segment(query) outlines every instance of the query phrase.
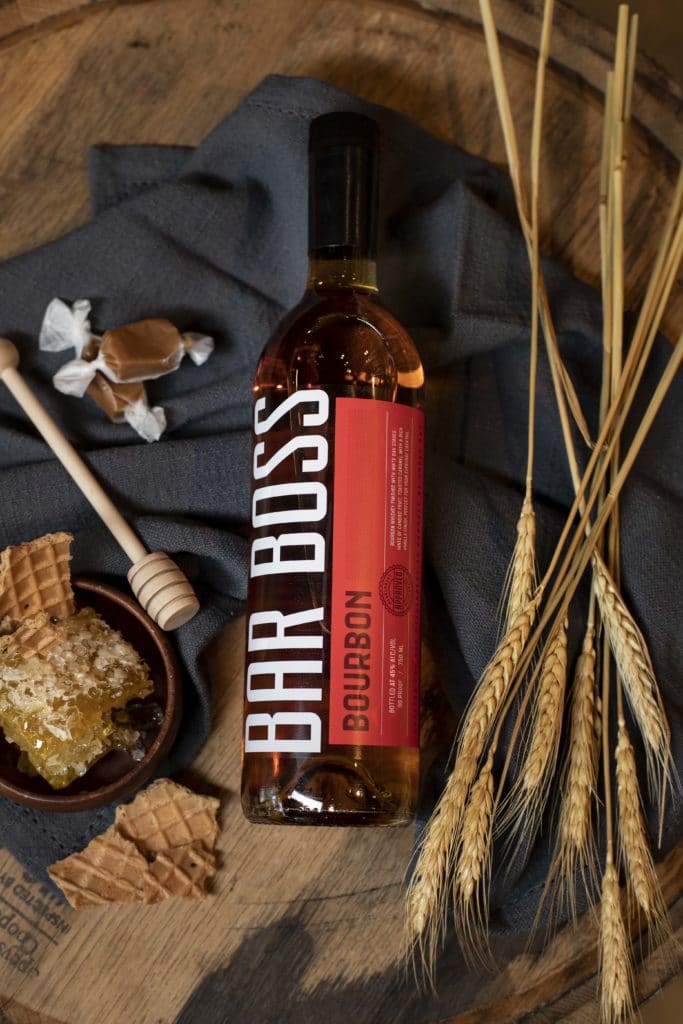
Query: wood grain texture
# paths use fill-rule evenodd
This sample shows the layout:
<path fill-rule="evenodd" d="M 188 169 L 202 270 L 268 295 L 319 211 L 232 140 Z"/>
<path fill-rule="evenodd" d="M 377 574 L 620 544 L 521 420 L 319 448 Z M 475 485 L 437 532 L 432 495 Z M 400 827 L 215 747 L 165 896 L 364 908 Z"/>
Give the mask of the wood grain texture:
<path fill-rule="evenodd" d="M 415 1024 L 569 1020 L 578 1024 L 594 1020 L 594 934 L 590 921 L 562 933 L 538 961 L 522 951 L 519 939 L 495 938 L 501 969 L 493 976 L 467 970 L 451 946 L 441 960 L 437 997 L 417 992 L 394 968 L 401 926 L 401 885 L 413 842 L 412 829 L 361 831 L 266 828 L 243 820 L 237 792 L 241 719 L 243 622 L 230 624 L 209 659 L 216 711 L 214 733 L 184 781 L 223 799 L 222 864 L 211 898 L 202 907 L 168 904 L 77 913 L 58 904 L 0 851 L 0 1020 L 21 1024 L 156 1024 L 345 1023 Z M 476 0 L 191 0 L 4 1 L 0 8 L 0 259 L 56 237 L 88 217 L 87 146 L 96 142 L 195 144 L 267 73 L 310 74 L 404 112 L 441 137 L 502 164 L 504 157 Z M 597 205 L 601 88 L 612 38 L 560 3 L 548 81 L 542 191 L 543 248 L 592 284 L 598 280 Z M 641 295 L 675 175 L 674 150 L 681 145 L 680 92 L 645 59 L 639 64 L 627 192 L 627 297 L 633 305 Z M 539 33 L 538 5 L 496 0 L 509 85 L 523 153 L 529 150 L 535 44 Z M 666 949 L 645 957 L 639 974 L 643 999 L 672 973 Z M 675 851 L 661 868 L 670 900 L 680 894 L 683 852 Z M 435 739 L 450 727 L 436 696 L 425 729 Z M 683 301 L 680 291 L 667 316 L 668 332 L 681 328 Z M 673 907 L 677 934 L 683 938 L 683 900 Z"/>

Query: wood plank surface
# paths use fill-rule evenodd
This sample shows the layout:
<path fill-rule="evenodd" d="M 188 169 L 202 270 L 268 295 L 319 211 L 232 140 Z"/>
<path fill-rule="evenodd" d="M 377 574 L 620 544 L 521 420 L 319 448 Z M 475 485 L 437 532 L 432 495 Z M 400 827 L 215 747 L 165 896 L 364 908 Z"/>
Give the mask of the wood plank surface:
<path fill-rule="evenodd" d="M 594 1022 L 594 928 L 591 921 L 563 932 L 539 960 L 523 952 L 519 940 L 496 939 L 500 970 L 492 976 L 467 970 L 452 947 L 440 965 L 437 997 L 418 992 L 395 971 L 401 924 L 401 887 L 413 840 L 413 830 L 264 829 L 243 820 L 238 799 L 243 622 L 229 625 L 209 658 L 216 711 L 214 731 L 185 781 L 222 798 L 221 870 L 207 904 L 74 912 L 58 903 L 0 850 L 0 1020 L 21 1024 L 215 1024 L 229 1022 L 414 1024 L 534 1021 Z M 195 144 L 267 73 L 310 74 L 404 112 L 441 137 L 501 163 L 505 159 L 475 0 L 435 0 L 429 3 L 356 0 L 99 0 L 10 0 L 0 4 L 0 259 L 54 238 L 88 218 L 87 148 L 92 142 Z M 560 3 L 548 83 L 542 203 L 543 247 L 592 284 L 598 280 L 597 206 L 601 87 L 613 38 Z M 627 298 L 634 305 L 641 294 L 676 173 L 674 153 L 681 149 L 680 91 L 646 59 L 639 63 L 627 191 Z M 501 0 L 494 5 L 504 37 L 504 57 L 523 153 L 528 152 L 535 46 L 540 26 L 538 5 Z M 683 850 L 677 850 L 660 868 L 679 937 L 683 937 Z M 645 956 L 639 973 L 640 995 L 645 1000 L 671 973 L 670 949 Z M 681 289 L 666 318 L 671 336 L 683 321 Z M 1 954 L 18 946 L 14 965 Z"/>

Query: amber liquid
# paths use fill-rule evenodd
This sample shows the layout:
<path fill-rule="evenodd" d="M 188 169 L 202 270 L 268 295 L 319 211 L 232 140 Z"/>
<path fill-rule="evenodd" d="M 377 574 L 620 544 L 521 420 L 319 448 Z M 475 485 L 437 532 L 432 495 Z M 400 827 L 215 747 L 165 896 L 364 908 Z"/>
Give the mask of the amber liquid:
<path fill-rule="evenodd" d="M 424 376 L 419 357 L 410 336 L 377 301 L 373 264 L 340 263 L 312 263 L 307 292 L 298 306 L 288 315 L 264 350 L 255 375 L 254 399 L 265 398 L 267 413 L 295 390 L 316 388 L 326 391 L 330 398 L 330 418 L 325 430 L 330 452 L 329 466 L 314 478 L 326 483 L 332 508 L 334 449 L 334 399 L 341 397 L 388 401 L 422 409 Z M 328 825 L 386 825 L 407 823 L 415 812 L 419 777 L 419 749 L 381 746 L 335 746 L 319 754 L 247 753 L 243 755 L 242 802 L 245 815 L 253 822 Z M 334 523 L 331 514 L 326 522 L 326 569 L 325 573 L 263 576 L 249 579 L 248 613 L 276 608 L 285 613 L 324 606 L 323 635 L 329 638 L 332 534 Z M 297 452 L 268 476 L 269 485 L 295 480 L 301 469 L 301 458 Z M 279 447 L 295 432 L 297 424 L 284 421 L 272 444 Z M 329 692 L 329 643 L 324 644 L 323 692 Z M 328 734 L 328 707 L 321 708 L 323 738 Z M 362 523 L 362 495 L 358 495 L 358 516 Z M 268 656 L 250 653 L 248 660 Z"/>

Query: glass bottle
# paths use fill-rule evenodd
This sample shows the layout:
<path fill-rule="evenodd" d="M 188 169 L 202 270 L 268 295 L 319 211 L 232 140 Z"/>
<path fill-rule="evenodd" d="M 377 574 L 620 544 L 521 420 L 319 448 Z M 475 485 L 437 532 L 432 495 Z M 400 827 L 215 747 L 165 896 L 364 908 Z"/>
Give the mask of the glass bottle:
<path fill-rule="evenodd" d="M 310 131 L 309 268 L 307 288 L 300 303 L 285 318 L 264 349 L 255 375 L 252 519 L 248 601 L 242 792 L 243 813 L 253 822 L 340 825 L 400 824 L 410 821 L 416 806 L 419 771 L 420 570 L 421 566 L 423 439 L 423 369 L 411 337 L 379 302 L 376 272 L 378 181 L 378 129 L 374 120 L 352 113 L 334 113 L 313 120 Z"/>

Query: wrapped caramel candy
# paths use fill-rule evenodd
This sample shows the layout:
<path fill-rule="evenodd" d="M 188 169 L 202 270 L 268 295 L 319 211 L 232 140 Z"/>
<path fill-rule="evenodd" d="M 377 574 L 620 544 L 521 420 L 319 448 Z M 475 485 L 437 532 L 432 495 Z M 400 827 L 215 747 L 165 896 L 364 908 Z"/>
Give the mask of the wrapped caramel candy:
<path fill-rule="evenodd" d="M 202 365 L 210 356 L 214 347 L 213 339 L 207 335 L 191 332 L 183 334 L 167 319 L 155 317 L 107 330 L 101 337 L 91 332 L 89 317 L 91 307 L 87 300 L 78 300 L 70 307 L 57 297 L 48 305 L 41 330 L 39 343 L 41 350 L 55 352 L 73 347 L 77 356 L 62 366 L 53 378 L 54 387 L 62 393 L 77 397 L 89 394 L 114 422 L 128 422 L 146 441 L 158 440 L 167 425 L 163 409 L 149 406 L 143 382 L 161 377 L 177 370 L 186 354 L 195 365 Z"/>
<path fill-rule="evenodd" d="M 87 393 L 100 407 L 113 423 L 127 422 L 141 436 L 148 441 L 157 440 L 165 430 L 166 424 L 165 413 L 161 407 L 149 407 L 146 391 L 143 382 L 119 384 L 111 381 L 98 371 L 87 389 Z"/>

